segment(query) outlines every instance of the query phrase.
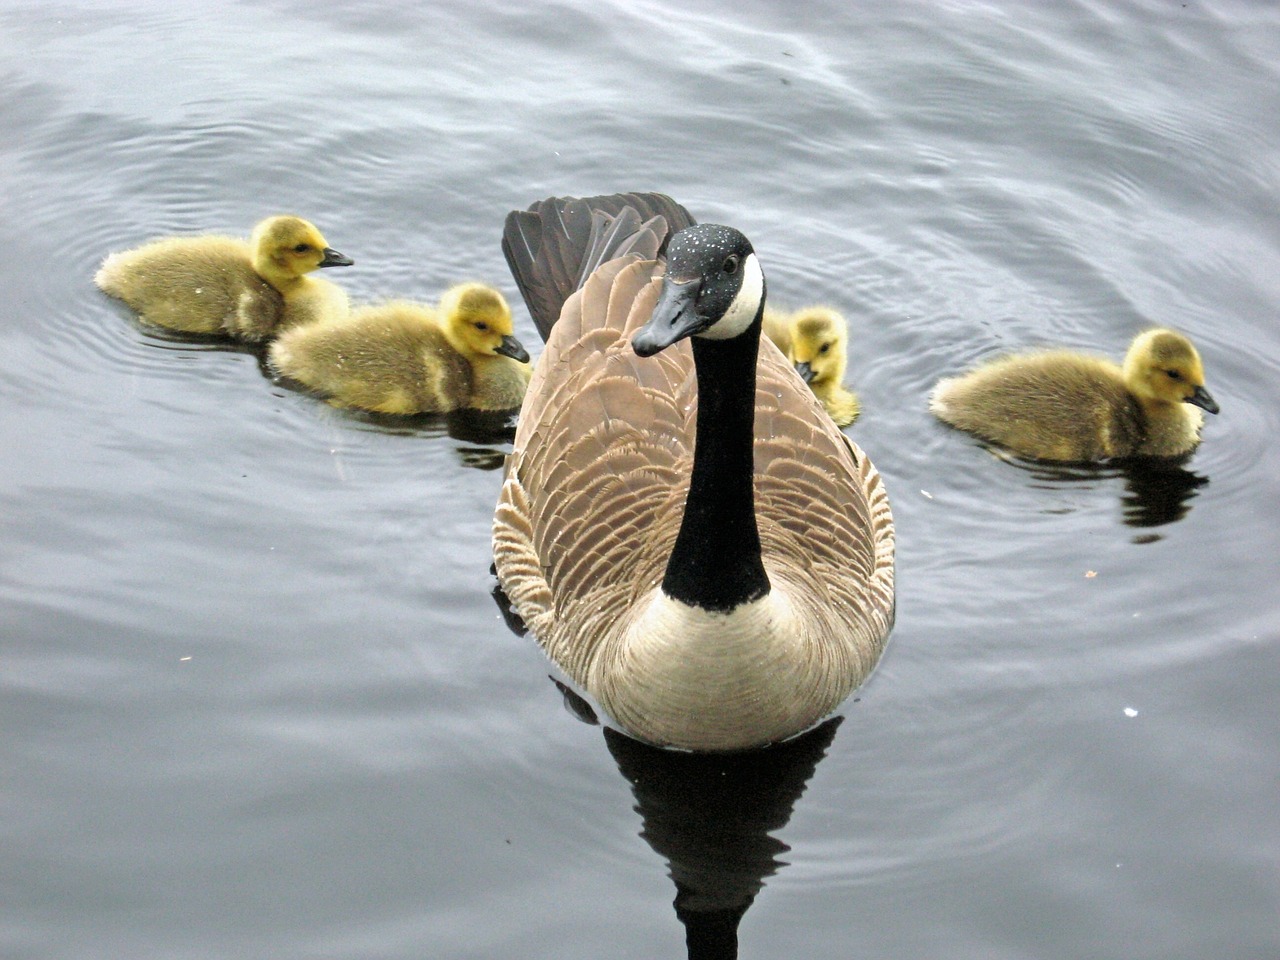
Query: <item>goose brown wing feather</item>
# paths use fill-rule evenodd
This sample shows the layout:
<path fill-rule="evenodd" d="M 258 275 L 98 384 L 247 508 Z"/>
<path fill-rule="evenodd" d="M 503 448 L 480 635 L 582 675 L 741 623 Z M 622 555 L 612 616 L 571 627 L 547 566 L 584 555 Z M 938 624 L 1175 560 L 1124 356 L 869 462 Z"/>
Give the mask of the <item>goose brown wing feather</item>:
<path fill-rule="evenodd" d="M 812 579 L 812 588 L 831 598 L 837 594 L 865 605 L 863 592 L 893 553 L 877 558 L 878 539 L 866 537 L 872 528 L 873 497 L 884 494 L 877 477 L 870 487 L 860 467 L 865 458 L 837 428 L 782 354 L 768 340 L 762 340 L 757 377 L 756 438 L 754 452 L 756 501 L 767 567 L 772 558 L 775 569 L 805 570 Z M 879 572 L 892 577 L 888 568 Z"/>
<path fill-rule="evenodd" d="M 549 340 L 533 372 L 516 435 L 516 447 L 522 446 L 529 431 L 546 429 L 551 425 L 545 414 L 549 406 L 555 406 L 561 415 L 576 404 L 561 403 L 561 397 L 572 396 L 571 389 L 578 389 L 585 375 L 594 369 L 600 355 L 617 340 L 618 332 L 602 327 L 583 328 L 584 306 L 587 316 L 598 317 L 607 313 L 608 298 L 614 276 L 635 260 L 621 259 L 606 264 L 594 274 L 580 292 L 567 300 L 555 326 L 563 331 Z"/>
<path fill-rule="evenodd" d="M 591 211 L 577 206 L 566 206 L 563 211 L 549 200 L 533 204 L 527 211 L 512 211 L 506 218 L 502 241 L 502 248 L 518 287 L 540 333 L 545 341 L 568 294 L 577 287 L 580 251 L 570 242 L 589 235 L 591 228 Z"/>
<path fill-rule="evenodd" d="M 495 526 L 495 552 L 510 599 L 553 657 L 579 682 L 598 645 L 637 599 L 659 583 L 678 530 L 692 462 L 696 419 L 696 382 L 690 345 L 685 340 L 648 359 L 635 356 L 629 336 L 649 318 L 658 294 L 661 264 L 631 258 L 605 264 L 567 302 L 536 370 L 519 427 Z M 835 426 L 779 350 L 762 341 L 757 385 L 755 471 L 757 511 L 767 570 L 788 579 L 788 588 L 864 623 L 866 635 L 883 638 L 893 617 L 893 533 L 888 501 L 874 467 Z"/>
<path fill-rule="evenodd" d="M 586 198 L 555 197 L 536 202 L 524 211 L 512 211 L 505 221 L 502 248 L 524 300 L 544 341 L 561 315 L 563 304 L 604 262 L 631 254 L 647 260 L 662 256 L 669 237 L 695 221 L 686 209 L 667 196 L 653 193 L 626 193 Z"/>
<path fill-rule="evenodd" d="M 646 320 L 657 298 L 660 264 L 632 259 L 607 263 L 568 302 L 535 372 L 529 396 L 539 401 L 522 412 L 503 496 L 504 503 L 525 514 L 514 533 L 537 560 L 540 583 L 522 589 L 519 576 L 504 579 L 513 603 L 527 620 L 557 622 L 578 618 L 570 612 L 589 596 L 606 610 L 625 605 L 642 584 L 659 580 L 678 527 L 692 453 L 693 411 L 679 409 L 681 396 L 689 397 L 693 361 L 685 343 L 683 360 L 637 358 L 629 343 L 629 333 Z M 555 403 L 557 396 L 574 396 L 574 403 Z M 554 596 L 556 610 L 545 607 Z M 583 330 L 592 320 L 600 326 Z M 505 548 L 495 541 L 496 554 Z"/>

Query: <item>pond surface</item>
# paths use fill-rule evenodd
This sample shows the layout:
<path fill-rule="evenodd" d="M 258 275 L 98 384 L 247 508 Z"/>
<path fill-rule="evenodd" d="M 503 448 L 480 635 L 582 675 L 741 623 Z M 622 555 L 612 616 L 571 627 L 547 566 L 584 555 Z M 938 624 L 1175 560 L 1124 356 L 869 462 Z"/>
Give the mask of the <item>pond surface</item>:
<path fill-rule="evenodd" d="M 0 495 L 0 954 L 13 958 L 629 958 L 727 956 L 735 927 L 743 958 L 1272 958 L 1280 955 L 1280 602 L 1277 598 L 1280 338 L 1280 7 L 1249 2 L 739 3 L 163 3 L 0 0 Z M 90 276 L 105 253 L 171 232 L 247 232 L 260 216 L 288 210 L 311 218 L 356 265 L 335 276 L 359 302 L 393 295 L 431 299 L 458 279 L 486 279 L 518 298 L 498 246 L 504 213 L 546 196 L 641 189 L 670 192 L 702 220 L 732 223 L 754 240 L 777 304 L 832 303 L 850 319 L 852 383 L 865 408 L 851 432 L 886 476 L 898 528 L 898 621 L 882 666 L 828 726 L 762 756 L 710 761 L 647 750 L 570 713 L 535 642 L 509 631 L 491 594 L 489 531 L 504 435 L 437 420 L 392 421 L 343 412 L 270 382 L 254 352 L 160 336 L 94 289 Z M 1134 333 L 1154 323 L 1181 328 L 1196 341 L 1221 410 L 1188 463 L 1163 469 L 1054 469 L 1007 461 L 932 420 L 924 402 L 934 380 L 1002 350 L 1056 343 L 1119 356 Z M 518 306 L 517 335 L 536 346 L 532 322 Z"/>

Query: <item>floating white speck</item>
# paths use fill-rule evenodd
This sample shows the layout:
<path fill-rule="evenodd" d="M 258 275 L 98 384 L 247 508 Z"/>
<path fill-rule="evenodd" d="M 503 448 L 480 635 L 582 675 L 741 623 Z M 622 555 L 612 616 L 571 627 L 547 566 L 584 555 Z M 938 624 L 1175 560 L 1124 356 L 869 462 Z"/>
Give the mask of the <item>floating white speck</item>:
<path fill-rule="evenodd" d="M 185 662 L 190 661 L 194 658 L 191 655 L 180 657 L 180 661 Z"/>
<path fill-rule="evenodd" d="M 932 494 L 925 490 L 921 489 L 920 492 L 922 495 L 928 499 L 933 500 L 934 498 Z"/>
<path fill-rule="evenodd" d="M 1138 716 L 1139 711 L 1137 709 L 1130 707 L 1126 707 L 1123 711 L 1126 717 L 1132 718 Z"/>

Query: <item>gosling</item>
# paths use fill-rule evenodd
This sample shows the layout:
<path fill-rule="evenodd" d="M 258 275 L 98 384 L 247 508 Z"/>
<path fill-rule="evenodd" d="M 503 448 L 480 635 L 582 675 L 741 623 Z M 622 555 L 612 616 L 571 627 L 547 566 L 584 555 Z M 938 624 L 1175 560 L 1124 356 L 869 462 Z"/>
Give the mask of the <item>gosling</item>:
<path fill-rule="evenodd" d="M 270 347 L 269 360 L 276 373 L 329 398 L 331 404 L 389 414 L 445 413 L 463 409 L 502 411 L 520 408 L 530 377 L 529 354 L 513 335 L 512 316 L 505 298 L 496 290 L 479 283 L 465 283 L 447 290 L 437 308 L 415 302 L 397 301 L 358 308 L 342 319 L 294 328 L 281 335 Z"/>
<path fill-rule="evenodd" d="M 338 285 L 306 275 L 317 268 L 352 265 L 352 259 L 329 247 L 316 226 L 294 216 L 273 216 L 257 224 L 249 241 L 218 235 L 163 238 L 126 251 L 109 254 L 95 276 L 95 282 L 106 293 L 121 300 L 137 311 L 145 322 L 180 332 L 224 335 L 250 342 L 264 341 L 283 329 L 347 314 L 348 297 Z"/>
<path fill-rule="evenodd" d="M 1202 362 L 1188 338 L 1168 329 L 1152 329 L 1135 337 L 1121 367 L 1106 359 L 1057 350 L 1010 356 L 991 361 L 960 377 L 940 380 L 930 397 L 930 409 L 940 420 L 1027 457 L 1049 461 L 1078 462 L 1130 456 L 1179 457 L 1191 452 L 1199 442 L 1204 412 L 1219 413 L 1219 407 L 1205 387 Z"/>
<path fill-rule="evenodd" d="M 764 332 L 787 357 L 838 426 L 844 427 L 853 423 L 861 413 L 860 400 L 842 383 L 847 363 L 847 324 L 839 313 L 827 307 L 812 306 L 788 315 L 766 308 L 764 319 Z"/>

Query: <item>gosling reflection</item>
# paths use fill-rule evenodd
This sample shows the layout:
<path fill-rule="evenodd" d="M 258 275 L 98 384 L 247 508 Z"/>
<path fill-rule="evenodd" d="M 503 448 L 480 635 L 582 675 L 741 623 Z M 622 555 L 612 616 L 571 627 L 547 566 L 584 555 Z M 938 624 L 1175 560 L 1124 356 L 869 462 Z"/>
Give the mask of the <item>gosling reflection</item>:
<path fill-rule="evenodd" d="M 832 741 L 842 718 L 833 718 L 809 732 L 784 743 L 761 749 L 729 754 L 695 754 L 674 752 L 646 745 L 605 727 L 605 742 L 632 790 L 643 824 L 641 836 L 667 862 L 676 890 L 674 905 L 677 916 L 686 929 L 688 960 L 731 960 L 738 956 L 737 925 L 767 880 L 786 863 L 778 858 L 790 848 L 771 834 L 787 826 L 795 804 Z"/>
<path fill-rule="evenodd" d="M 1010 461 L 1030 473 L 1034 479 L 1056 485 L 1067 483 L 1101 484 L 1119 478 L 1124 482 L 1124 492 L 1121 498 L 1122 519 L 1126 525 L 1138 528 L 1153 528 L 1177 522 L 1187 515 L 1199 489 L 1209 483 L 1209 478 L 1195 473 L 1183 466 L 1186 461 L 1163 458 L 1128 458 L 1111 460 L 1099 465 L 1083 464 L 1060 465 L 1014 458 Z M 1158 536 L 1141 539 L 1155 540 Z"/>
<path fill-rule="evenodd" d="M 1209 483 L 1209 478 L 1195 473 L 1176 462 L 1145 461 L 1138 460 L 1121 463 L 1120 468 L 1125 481 L 1125 493 L 1122 499 L 1124 522 L 1131 527 L 1158 527 L 1181 520 L 1190 510 L 1190 501 L 1198 495 L 1199 488 Z"/>
<path fill-rule="evenodd" d="M 467 409 L 453 412 L 444 416 L 449 436 L 454 439 L 485 446 L 508 445 L 514 438 L 517 422 L 517 415 L 507 411 L 480 411 Z M 505 453 L 500 453 L 500 458 L 505 458 Z M 502 465 L 502 459 L 499 459 L 498 466 Z"/>

